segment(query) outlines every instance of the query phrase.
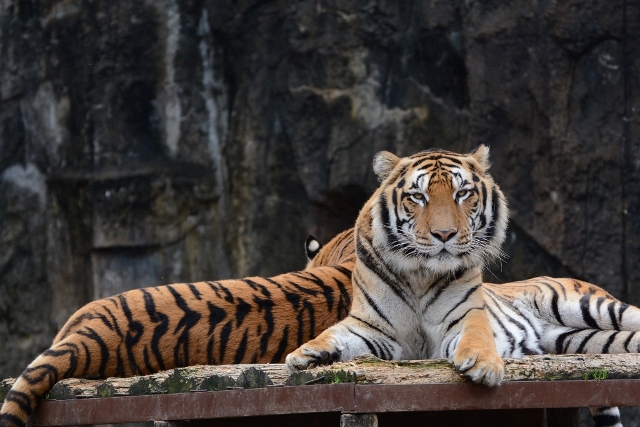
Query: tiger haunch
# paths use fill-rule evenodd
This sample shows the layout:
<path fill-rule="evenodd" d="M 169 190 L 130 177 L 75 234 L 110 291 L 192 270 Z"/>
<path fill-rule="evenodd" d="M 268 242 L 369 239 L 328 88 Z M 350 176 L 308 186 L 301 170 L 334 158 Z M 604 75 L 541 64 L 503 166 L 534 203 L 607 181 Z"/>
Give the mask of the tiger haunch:
<path fill-rule="evenodd" d="M 374 159 L 374 170 L 382 183 L 360 212 L 355 227 L 356 262 L 352 278 L 354 286 L 352 308 L 347 318 L 288 355 L 286 362 L 291 370 L 304 369 L 312 365 L 348 360 L 358 355 L 370 353 L 385 359 L 401 359 L 447 357 L 470 379 L 493 386 L 500 383 L 503 375 L 503 363 L 497 351 L 486 312 L 481 273 L 485 262 L 498 256 L 505 234 L 508 212 L 504 197 L 488 173 L 488 148 L 482 145 L 473 154 L 463 155 L 441 150 L 430 150 L 402 159 L 387 152 L 379 153 Z"/>
<path fill-rule="evenodd" d="M 45 394 L 61 379 L 72 377 L 105 378 L 111 376 L 125 376 L 142 375 L 177 367 L 201 364 L 264 363 L 282 362 L 285 355 L 345 316 L 350 306 L 352 261 L 345 258 L 333 260 L 342 263 L 334 267 L 327 266 L 268 278 L 255 277 L 238 280 L 176 284 L 134 290 L 87 304 L 73 315 L 58 334 L 51 347 L 34 360 L 25 370 L 8 393 L 0 413 L 0 427 L 24 426 L 28 417 Z"/>

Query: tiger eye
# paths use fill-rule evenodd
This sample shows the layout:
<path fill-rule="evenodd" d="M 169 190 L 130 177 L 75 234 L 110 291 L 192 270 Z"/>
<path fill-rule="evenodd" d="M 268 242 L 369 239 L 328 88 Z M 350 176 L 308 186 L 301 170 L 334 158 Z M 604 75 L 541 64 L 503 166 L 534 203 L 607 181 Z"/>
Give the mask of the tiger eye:
<path fill-rule="evenodd" d="M 467 195 L 468 194 L 468 190 L 459 190 L 456 195 L 459 198 L 461 198 Z"/>

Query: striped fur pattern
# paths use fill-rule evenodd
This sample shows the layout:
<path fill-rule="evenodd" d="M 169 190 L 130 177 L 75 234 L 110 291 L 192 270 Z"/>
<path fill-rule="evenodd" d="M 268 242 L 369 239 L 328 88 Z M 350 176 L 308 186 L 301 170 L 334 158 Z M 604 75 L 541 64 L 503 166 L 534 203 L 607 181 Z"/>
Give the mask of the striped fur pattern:
<path fill-rule="evenodd" d="M 497 349 L 501 357 L 519 357 L 529 354 L 591 354 L 640 352 L 640 312 L 638 308 L 621 302 L 602 289 L 589 283 L 569 278 L 538 277 L 528 280 L 501 284 L 483 283 L 483 289 L 488 318 L 493 331 Z M 321 259 L 326 259 L 344 251 L 343 246 L 353 246 L 355 232 L 353 228 L 342 233 L 323 247 L 315 240 L 317 258 L 312 258 L 314 268 L 322 265 Z M 595 426 L 600 427 L 622 427 L 618 408 L 591 408 Z"/>
<path fill-rule="evenodd" d="M 176 367 L 203 364 L 259 363 L 282 362 L 287 353 L 346 316 L 350 305 L 353 256 L 343 252 L 344 258 L 318 257 L 326 262 L 340 265 L 319 267 L 269 278 L 253 277 L 240 280 L 175 284 L 134 290 L 92 302 L 77 311 L 67 322 L 55 338 L 52 346 L 33 361 L 23 372 L 7 395 L 0 413 L 0 427 L 23 426 L 37 404 L 56 382 L 69 377 L 99 378 L 142 375 Z"/>
<path fill-rule="evenodd" d="M 504 239 L 508 212 L 503 194 L 488 173 L 488 148 L 482 145 L 472 154 L 463 155 L 441 150 L 429 150 L 403 159 L 387 152 L 378 153 L 374 159 L 374 170 L 382 183 L 360 212 L 355 226 L 356 261 L 353 273 L 353 301 L 350 313 L 346 318 L 287 356 L 286 365 L 293 371 L 315 365 L 348 360 L 359 355 L 371 353 L 384 359 L 416 359 L 445 357 L 450 359 L 459 370 L 474 381 L 493 386 L 501 382 L 505 367 L 497 349 L 485 306 L 481 272 L 485 262 L 500 255 L 500 247 Z"/>

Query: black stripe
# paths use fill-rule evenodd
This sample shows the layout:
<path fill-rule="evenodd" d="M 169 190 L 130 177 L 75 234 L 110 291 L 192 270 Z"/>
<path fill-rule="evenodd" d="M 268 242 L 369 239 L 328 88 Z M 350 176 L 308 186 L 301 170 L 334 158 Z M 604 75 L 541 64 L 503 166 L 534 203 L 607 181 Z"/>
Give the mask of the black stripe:
<path fill-rule="evenodd" d="M 164 363 L 162 354 L 160 351 L 160 340 L 168 330 L 169 320 L 167 315 L 156 310 L 155 302 L 151 294 L 143 288 L 142 290 L 144 298 L 145 308 L 150 319 L 154 323 L 158 323 L 154 329 L 151 341 L 151 350 L 155 358 L 159 368 L 159 370 L 165 370 L 166 368 Z"/>
<path fill-rule="evenodd" d="M 461 305 L 468 300 L 470 296 L 478 290 L 481 286 L 481 284 L 477 284 L 467 291 L 466 293 L 460 301 L 453 305 L 453 306 L 441 320 L 443 321 L 455 310 Z"/>
<path fill-rule="evenodd" d="M 397 340 L 393 337 L 389 335 L 384 331 L 378 327 L 374 325 L 369 322 L 362 319 L 350 313 L 348 317 L 350 317 L 362 323 L 375 330 L 386 337 L 388 339 L 397 343 Z"/>
<path fill-rule="evenodd" d="M 410 306 L 409 301 L 402 288 L 397 284 L 401 281 L 391 272 L 387 269 L 382 257 L 374 250 L 372 243 L 358 236 L 356 240 L 358 258 L 366 268 L 381 279 L 406 305 Z M 371 250 L 371 253 L 365 246 L 364 244 L 365 240 Z"/>
<path fill-rule="evenodd" d="M 619 331 L 616 331 L 612 333 L 603 347 L 601 353 L 606 354 L 608 353 L 609 348 L 615 339 Z"/>
<path fill-rule="evenodd" d="M 213 353 L 213 346 L 215 341 L 215 337 L 214 333 L 217 326 L 219 324 L 225 319 L 227 315 L 225 311 L 208 300 L 207 304 L 209 311 L 209 315 L 208 319 L 209 325 L 209 329 L 207 333 L 209 335 L 209 339 L 207 345 L 207 359 L 209 364 L 217 364 L 214 358 Z"/>
<path fill-rule="evenodd" d="M 224 358 L 224 353 L 225 353 L 229 338 L 232 328 L 232 321 L 228 321 L 222 329 L 220 336 L 220 359 L 219 361 L 222 365 L 226 362 Z"/>
<path fill-rule="evenodd" d="M 558 293 L 553 286 L 545 282 L 540 282 L 544 285 L 548 287 L 552 294 L 551 304 L 552 310 L 556 319 L 561 326 L 565 326 L 565 325 L 561 317 L 559 310 L 558 301 L 559 303 L 559 295 Z"/>
<path fill-rule="evenodd" d="M 495 186 L 492 190 L 492 198 L 491 202 L 492 210 L 492 215 L 486 229 L 486 233 L 485 234 L 488 239 L 492 239 L 495 235 L 496 229 L 496 224 L 501 216 L 502 215 L 500 207 L 498 192 Z"/>
<path fill-rule="evenodd" d="M 484 288 L 484 290 L 494 301 L 496 306 L 498 306 L 503 314 L 513 320 L 513 317 L 506 314 L 502 307 L 509 307 L 512 311 L 514 316 L 516 316 L 524 322 L 528 324 L 530 328 L 533 332 L 538 342 L 541 337 L 535 326 L 533 324 L 528 317 L 519 312 L 510 302 L 501 296 L 496 294 L 494 291 L 488 288 Z M 528 335 L 528 332 L 524 324 L 518 323 L 522 330 Z M 534 298 L 534 304 L 537 309 L 537 303 Z"/>
<path fill-rule="evenodd" d="M 116 363 L 117 365 L 115 375 L 117 377 L 124 377 L 125 375 L 124 368 L 124 364 L 122 358 L 121 350 L 121 346 L 119 345 L 118 345 L 116 351 Z"/>
<path fill-rule="evenodd" d="M 271 293 L 268 288 L 264 285 L 249 279 L 242 279 L 242 281 L 248 284 L 252 287 L 252 289 L 256 291 L 260 291 L 264 296 L 269 297 L 271 296 Z"/>
<path fill-rule="evenodd" d="M 174 334 L 175 334 L 182 329 L 182 331 L 178 337 L 176 345 L 174 349 L 174 366 L 189 366 L 189 351 L 190 347 L 189 342 L 189 332 L 199 321 L 201 316 L 198 312 L 191 310 L 186 302 L 179 292 L 177 292 L 170 284 L 167 287 L 174 297 L 177 306 L 185 313 L 179 321 L 174 330 Z"/>
<path fill-rule="evenodd" d="M 49 387 L 52 387 L 55 383 L 59 381 L 59 377 L 57 368 L 50 364 L 43 363 L 33 367 L 27 367 L 20 376 L 31 385 L 37 384 L 43 381 L 47 378 L 48 380 Z M 43 371 L 39 373 L 35 371 Z"/>
<path fill-rule="evenodd" d="M 35 402 L 32 402 L 30 396 L 25 393 L 18 391 L 14 390 L 10 390 L 5 397 L 5 402 L 12 402 L 16 404 L 21 409 L 28 414 L 35 408 Z"/>
<path fill-rule="evenodd" d="M 507 338 L 510 345 L 510 349 L 509 354 L 512 354 L 514 352 L 516 343 L 515 338 L 511 332 L 491 308 L 491 307 L 487 306 L 488 313 L 494 318 Z"/>
<path fill-rule="evenodd" d="M 625 311 L 629 308 L 629 305 L 625 303 L 621 302 L 620 304 L 620 308 L 618 314 L 618 319 L 621 324 L 622 322 L 622 316 Z M 621 327 L 622 329 L 622 326 Z"/>
<path fill-rule="evenodd" d="M 384 313 L 383 313 L 375 302 L 368 294 L 363 288 L 359 282 L 354 276 L 353 282 L 359 289 L 367 301 L 368 304 L 372 307 L 379 317 L 383 319 L 386 323 L 393 327 L 391 323 Z"/>
<path fill-rule="evenodd" d="M 343 274 L 348 278 L 351 279 L 352 274 L 352 270 L 347 268 L 342 265 L 337 265 L 339 266 L 332 267 L 334 268 Z"/>
<path fill-rule="evenodd" d="M 592 331 L 588 336 L 582 339 L 582 341 L 579 346 L 576 350 L 576 353 L 581 354 L 583 353 L 587 343 L 591 340 L 592 337 L 596 335 L 596 334 L 601 331 L 595 330 L 597 331 Z"/>
<path fill-rule="evenodd" d="M 95 313 L 95 316 L 96 317 L 101 320 L 101 321 L 109 330 L 113 331 L 114 329 L 114 327 L 112 323 L 104 314 L 100 313 Z M 95 317 L 92 316 L 91 317 L 92 320 Z"/>
<path fill-rule="evenodd" d="M 288 338 L 289 326 L 285 326 L 282 337 L 279 343 L 278 348 L 271 361 L 271 363 L 282 363 L 284 354 L 288 346 Z"/>
<path fill-rule="evenodd" d="M 92 314 L 90 313 L 83 313 L 83 314 L 74 319 L 72 323 L 68 321 L 63 327 L 63 328 L 58 335 L 62 336 L 61 340 L 62 340 L 68 336 L 70 330 L 78 325 L 88 319 L 88 320 L 92 319 Z"/>
<path fill-rule="evenodd" d="M 634 336 L 637 333 L 634 331 L 632 332 L 631 332 L 627 338 L 624 343 L 624 347 L 626 352 L 630 352 L 628 346 L 631 340 Z"/>
<path fill-rule="evenodd" d="M 88 347 L 85 342 L 81 342 L 85 352 L 85 363 L 83 373 L 83 375 L 86 375 L 88 371 L 91 364 L 91 356 L 90 351 Z"/>
<path fill-rule="evenodd" d="M 112 320 L 115 330 L 119 337 L 123 337 L 122 331 L 120 329 L 119 325 L 119 321 L 115 316 L 111 310 L 105 306 L 102 306 L 103 310 L 104 308 L 110 316 Z M 144 290 L 141 291 L 145 292 Z"/>
<path fill-rule="evenodd" d="M 556 340 L 555 346 L 556 354 L 562 354 L 566 352 L 566 349 L 570 343 L 565 346 L 564 347 L 564 342 L 568 337 L 572 335 L 583 331 L 585 329 L 573 329 L 559 335 Z"/>
<path fill-rule="evenodd" d="M 235 354 L 234 361 L 233 363 L 236 364 L 241 363 L 244 357 L 246 350 L 247 346 L 248 334 L 248 330 L 245 330 L 241 341 Z"/>
<path fill-rule="evenodd" d="M 487 223 L 487 217 L 486 213 L 487 203 L 488 202 L 487 197 L 487 191 L 486 186 L 484 182 L 480 182 L 481 194 L 481 200 L 483 208 L 483 209 L 480 213 L 479 211 L 480 219 L 480 223 L 479 228 L 480 230 L 484 229 Z"/>
<path fill-rule="evenodd" d="M 379 207 L 381 218 L 383 232 L 384 232 L 387 238 L 388 243 L 390 247 L 396 247 L 399 243 L 396 235 L 392 231 L 390 219 L 389 211 L 387 207 L 387 199 L 385 194 L 381 194 L 379 200 Z M 360 259 L 361 258 L 360 254 L 360 243 L 358 234 L 356 234 L 356 253 Z"/>
<path fill-rule="evenodd" d="M 16 427 L 24 427 L 26 423 L 19 418 L 18 417 L 11 414 L 6 413 L 4 414 L 0 414 L 0 424 L 4 426 L 5 425 L 8 427 L 12 425 Z M 30 414 L 32 412 L 29 412 L 29 416 Z"/>
<path fill-rule="evenodd" d="M 187 285 L 196 299 L 199 300 L 201 300 L 202 299 L 201 294 L 197 287 L 192 283 L 187 283 Z"/>
<path fill-rule="evenodd" d="M 591 304 L 590 303 L 590 294 L 582 296 L 579 301 L 580 306 L 582 314 L 582 317 L 588 327 L 592 329 L 600 329 L 598 324 L 591 314 L 590 311 Z"/>
<path fill-rule="evenodd" d="M 347 291 L 345 284 L 336 278 L 334 278 L 335 283 L 339 290 L 339 297 L 337 309 L 337 316 L 338 320 L 341 320 L 348 315 L 351 305 L 351 297 L 350 292 Z"/>
<path fill-rule="evenodd" d="M 290 292 L 281 284 L 271 278 L 265 278 L 263 279 L 272 284 L 282 291 L 285 295 L 285 297 L 290 304 L 291 304 L 293 308 L 297 310 L 299 306 L 300 302 L 300 293 Z"/>
<path fill-rule="evenodd" d="M 298 277 L 306 281 L 310 281 L 315 284 L 322 289 L 322 293 L 327 303 L 329 311 L 333 309 L 334 301 L 334 288 L 330 286 L 326 285 L 324 281 L 316 275 L 310 271 L 303 272 L 297 272 L 291 273 L 293 276 Z"/>
<path fill-rule="evenodd" d="M 100 348 L 100 365 L 98 371 L 98 375 L 102 378 L 106 378 L 106 373 L 105 371 L 109 356 L 109 349 L 105 342 L 101 338 L 100 334 L 96 333 L 96 331 L 91 328 L 86 329 L 90 332 L 80 331 L 76 332 L 83 336 L 96 342 Z"/>
<path fill-rule="evenodd" d="M 452 321 L 451 321 L 446 329 L 445 334 L 454 326 L 467 316 L 467 314 L 473 310 L 482 310 L 485 308 L 483 307 L 475 307 L 468 309 L 463 315 Z"/>
<path fill-rule="evenodd" d="M 145 374 L 149 373 L 157 371 L 155 370 L 151 363 L 147 346 L 144 346 L 143 351 L 143 361 L 146 369 L 144 373 Z"/>
<path fill-rule="evenodd" d="M 251 310 L 252 306 L 242 299 L 243 298 L 238 297 L 235 309 L 236 327 L 240 327 L 243 322 L 245 318 Z"/>
<path fill-rule="evenodd" d="M 298 325 L 298 346 L 300 346 L 306 341 L 312 339 L 315 335 L 315 310 L 312 304 L 308 301 L 304 300 L 302 303 L 303 307 L 299 312 L 297 317 Z M 304 333 L 304 325 L 308 323 L 309 329 L 309 336 L 305 340 Z M 304 314 L 307 310 L 309 319 L 305 323 Z"/>
<path fill-rule="evenodd" d="M 73 343 L 64 342 L 60 342 L 51 348 L 46 350 L 42 355 L 49 357 L 54 357 L 56 358 L 69 355 L 69 364 L 67 369 L 64 374 L 63 378 L 74 376 L 77 367 L 79 352 L 77 345 Z"/>
<path fill-rule="evenodd" d="M 119 295 L 119 297 L 123 312 L 127 320 L 127 331 L 125 339 L 125 344 L 130 370 L 133 375 L 138 375 L 142 373 L 142 371 L 138 365 L 132 348 L 138 343 L 144 331 L 144 328 L 141 322 L 134 320 L 126 298 L 124 295 Z"/>
<path fill-rule="evenodd" d="M 430 286 L 424 296 L 433 291 L 435 293 L 427 300 L 422 309 L 423 314 L 440 296 L 451 282 L 458 279 L 466 270 L 462 269 L 460 271 L 460 275 L 458 276 L 458 270 L 454 274 L 454 278 L 451 280 L 445 280 L 448 278 L 446 274 L 434 281 L 432 286 Z"/>
<path fill-rule="evenodd" d="M 615 305 L 616 303 L 617 302 L 613 301 L 608 304 L 607 308 L 613 327 L 613 329 L 618 330 L 620 330 L 620 327 L 615 315 Z"/>
<path fill-rule="evenodd" d="M 208 301 L 207 304 L 209 311 L 209 326 L 208 335 L 212 334 L 219 323 L 226 318 L 227 314 L 226 311 L 212 303 L 213 302 Z"/>
<path fill-rule="evenodd" d="M 349 332 L 358 337 L 365 343 L 371 353 L 375 356 L 380 358 L 381 356 L 379 349 L 375 348 L 373 344 L 370 341 L 360 334 L 357 333 L 350 328 L 348 327 L 346 328 L 350 331 Z"/>
<path fill-rule="evenodd" d="M 254 296 L 254 301 L 258 307 L 258 312 L 264 312 L 263 318 L 267 328 L 266 332 L 261 334 L 260 343 L 260 356 L 264 356 L 268 349 L 268 345 L 274 330 L 275 324 L 273 315 L 272 310 L 275 304 L 272 299 L 266 298 L 263 299 L 256 296 Z"/>

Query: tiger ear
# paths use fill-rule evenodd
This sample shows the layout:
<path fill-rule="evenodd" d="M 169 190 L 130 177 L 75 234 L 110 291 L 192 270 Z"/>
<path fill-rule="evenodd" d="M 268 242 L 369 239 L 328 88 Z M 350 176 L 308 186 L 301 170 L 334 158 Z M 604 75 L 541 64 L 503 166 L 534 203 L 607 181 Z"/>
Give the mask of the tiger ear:
<path fill-rule="evenodd" d="M 491 164 L 489 160 L 489 147 L 483 144 L 482 144 L 470 153 L 473 158 L 478 162 L 484 171 L 486 171 L 490 168 Z"/>
<path fill-rule="evenodd" d="M 377 153 L 374 157 L 373 162 L 373 169 L 378 178 L 380 182 L 384 181 L 400 160 L 400 158 L 393 154 L 387 151 L 382 151 Z"/>

